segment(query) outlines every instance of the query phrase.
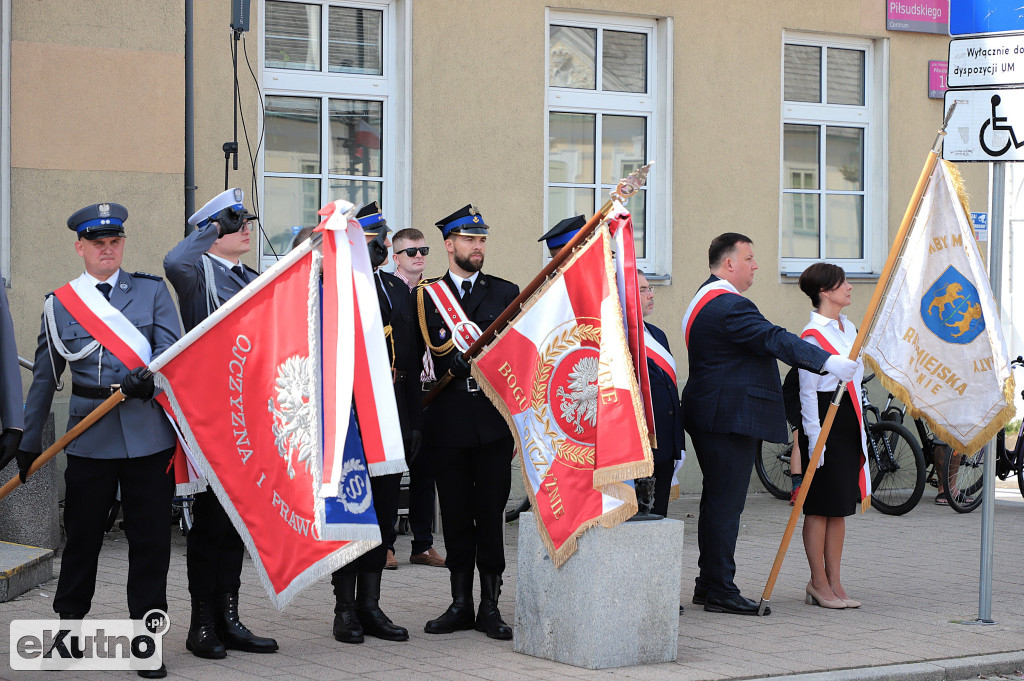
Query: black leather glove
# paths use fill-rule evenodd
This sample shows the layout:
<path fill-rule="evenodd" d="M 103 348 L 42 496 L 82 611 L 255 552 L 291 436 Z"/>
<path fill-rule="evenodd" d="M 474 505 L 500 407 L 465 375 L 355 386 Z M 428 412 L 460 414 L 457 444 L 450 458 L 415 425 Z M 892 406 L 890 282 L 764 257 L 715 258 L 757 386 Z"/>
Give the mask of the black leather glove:
<path fill-rule="evenodd" d="M 410 434 L 410 439 L 407 448 L 407 463 L 411 464 L 413 460 L 417 457 L 420 451 L 422 443 L 422 433 L 418 430 L 412 430 Z"/>
<path fill-rule="evenodd" d="M 140 367 L 130 371 L 123 379 L 121 385 L 121 391 L 128 397 L 133 397 L 145 400 L 151 398 L 154 393 L 154 385 L 153 374 L 144 367 Z"/>
<path fill-rule="evenodd" d="M 245 222 L 245 211 L 234 208 L 225 208 L 217 214 L 215 220 L 218 226 L 219 236 L 223 236 L 237 232 L 241 229 Z"/>
<path fill-rule="evenodd" d="M 457 353 L 450 368 L 451 372 L 456 379 L 464 379 L 470 377 L 471 371 L 470 362 L 461 353 Z"/>
<path fill-rule="evenodd" d="M 29 452 L 22 450 L 18 450 L 16 453 L 16 458 L 18 463 L 19 473 L 19 478 L 23 484 L 27 481 L 28 471 L 32 464 L 41 454 L 37 452 Z"/>
<path fill-rule="evenodd" d="M 0 469 L 6 467 L 16 456 L 23 435 L 22 431 L 15 429 L 4 429 L 0 437 Z"/>

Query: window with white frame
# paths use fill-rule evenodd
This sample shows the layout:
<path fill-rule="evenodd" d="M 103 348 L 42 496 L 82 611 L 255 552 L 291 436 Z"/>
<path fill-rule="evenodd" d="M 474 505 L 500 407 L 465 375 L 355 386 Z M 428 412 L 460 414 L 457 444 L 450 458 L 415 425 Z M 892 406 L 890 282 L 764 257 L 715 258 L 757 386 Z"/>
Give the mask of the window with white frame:
<path fill-rule="evenodd" d="M 868 40 L 786 34 L 783 47 L 783 109 L 781 139 L 780 270 L 796 275 L 814 261 L 825 260 L 835 262 L 851 273 L 871 273 L 876 242 L 884 235 L 883 145 L 884 127 L 881 121 L 881 77 L 876 75 L 874 44 Z M 879 229 L 871 228 L 878 221 L 882 221 Z"/>
<path fill-rule="evenodd" d="M 653 159 L 653 150 L 670 148 L 669 105 L 657 92 L 666 91 L 671 60 L 664 58 L 670 48 L 670 29 L 666 20 L 551 12 L 548 19 L 546 229 L 565 218 L 584 213 L 588 218 L 607 201 L 610 190 L 626 175 Z M 629 200 L 628 208 L 633 216 L 638 263 L 642 269 L 668 275 L 670 236 L 668 179 L 670 162 L 668 155 L 649 174 L 647 187 Z"/>
<path fill-rule="evenodd" d="M 330 0 L 264 0 L 262 7 L 263 44 L 264 148 L 261 160 L 263 187 L 263 225 L 271 243 L 262 242 L 265 264 L 287 250 L 298 227 L 317 225 L 319 208 L 330 200 L 343 199 L 359 205 L 376 200 L 393 223 L 406 202 L 397 189 L 396 153 L 404 134 L 397 100 L 401 92 L 398 2 L 353 2 Z"/>

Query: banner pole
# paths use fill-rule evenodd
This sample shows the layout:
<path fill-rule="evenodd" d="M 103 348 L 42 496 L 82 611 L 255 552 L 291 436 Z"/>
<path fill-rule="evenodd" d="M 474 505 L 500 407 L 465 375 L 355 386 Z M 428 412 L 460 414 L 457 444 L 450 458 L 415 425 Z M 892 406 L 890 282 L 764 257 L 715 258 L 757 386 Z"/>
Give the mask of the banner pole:
<path fill-rule="evenodd" d="M 26 479 L 33 474 L 54 457 L 72 441 L 126 398 L 122 391 L 118 390 L 108 398 L 39 456 L 31 465 L 26 475 Z M 0 488 L 0 501 L 22 484 L 19 476 L 16 475 Z"/>
<path fill-rule="evenodd" d="M 645 184 L 648 171 L 653 161 L 634 171 L 626 178 L 622 179 L 611 193 L 612 197 L 594 214 L 568 243 L 561 249 L 493 322 L 482 332 L 480 337 L 463 353 L 463 357 L 468 360 L 477 354 L 511 319 L 528 299 L 534 294 L 553 272 L 571 256 L 573 249 L 582 243 L 611 212 L 614 198 L 624 201 Z M 422 405 L 425 409 L 455 376 L 449 371 L 436 382 L 435 386 L 422 398 Z"/>
<path fill-rule="evenodd" d="M 943 120 L 932 147 L 927 157 L 896 236 L 876 285 L 849 355 L 849 359 L 857 359 L 903 247 L 910 227 L 913 222 L 941 150 L 945 129 L 957 104 L 955 99 Z M 829 407 L 792 510 L 759 604 L 758 614 L 763 616 L 766 610 L 807 494 L 846 386 L 846 382 L 840 381 Z"/>

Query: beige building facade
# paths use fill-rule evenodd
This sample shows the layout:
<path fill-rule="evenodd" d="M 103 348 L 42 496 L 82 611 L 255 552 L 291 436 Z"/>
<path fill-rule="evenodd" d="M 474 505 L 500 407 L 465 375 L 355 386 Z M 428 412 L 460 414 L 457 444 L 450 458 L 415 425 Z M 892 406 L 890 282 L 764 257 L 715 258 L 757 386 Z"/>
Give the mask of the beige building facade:
<path fill-rule="evenodd" d="M 525 286 L 545 263 L 539 235 L 564 216 L 594 212 L 619 177 L 653 160 L 648 189 L 632 204 L 641 264 L 657 287 L 653 322 L 666 331 L 685 379 L 686 359 L 679 322 L 690 297 L 707 276 L 707 243 L 722 231 L 739 231 L 753 238 L 760 270 L 749 294 L 769 319 L 796 331 L 804 326 L 810 306 L 794 283 L 805 265 L 823 258 L 844 266 L 855 284 L 852 318 L 859 321 L 942 117 L 942 100 L 927 98 L 928 61 L 946 59 L 948 36 L 886 31 L 884 0 L 680 1 L 543 0 L 251 0 L 250 30 L 234 37 L 226 0 L 194 0 L 195 205 L 199 206 L 225 187 L 224 143 L 233 140 L 233 49 L 237 55 L 239 170 L 228 170 L 229 185 L 242 187 L 261 218 L 266 235 L 250 262 L 266 267 L 289 244 L 293 228 L 316 222 L 316 210 L 330 199 L 379 200 L 392 227 L 417 227 L 428 235 L 428 274 L 443 273 L 441 238 L 433 223 L 469 202 L 478 206 L 491 228 L 486 270 Z M 33 357 L 43 295 L 82 271 L 64 222 L 78 207 L 101 201 L 121 202 L 129 209 L 126 269 L 161 273 L 161 258 L 184 234 L 185 2 L 181 0 L 78 2 L 0 0 L 4 115 L 0 194 L 0 254 L 22 357 Z M 964 179 L 978 206 L 987 194 L 986 166 L 963 165 Z M 687 488 L 700 488 L 694 460 L 687 463 Z"/>

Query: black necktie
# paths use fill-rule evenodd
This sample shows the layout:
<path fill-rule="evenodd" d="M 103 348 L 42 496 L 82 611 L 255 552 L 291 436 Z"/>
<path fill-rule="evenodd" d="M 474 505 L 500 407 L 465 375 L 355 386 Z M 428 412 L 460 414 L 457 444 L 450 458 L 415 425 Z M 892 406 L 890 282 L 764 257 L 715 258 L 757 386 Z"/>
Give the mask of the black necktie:
<path fill-rule="evenodd" d="M 103 295 L 109 301 L 112 288 L 111 284 L 104 282 L 102 283 L 97 283 L 96 287 Z"/>
<path fill-rule="evenodd" d="M 236 274 L 240 278 L 244 281 L 245 279 L 242 266 L 237 264 L 231 267 L 232 272 Z"/>
<path fill-rule="evenodd" d="M 470 295 L 472 288 L 472 283 L 468 280 L 463 280 L 462 285 L 461 283 L 461 288 L 463 292 L 462 297 L 464 299 Z"/>

